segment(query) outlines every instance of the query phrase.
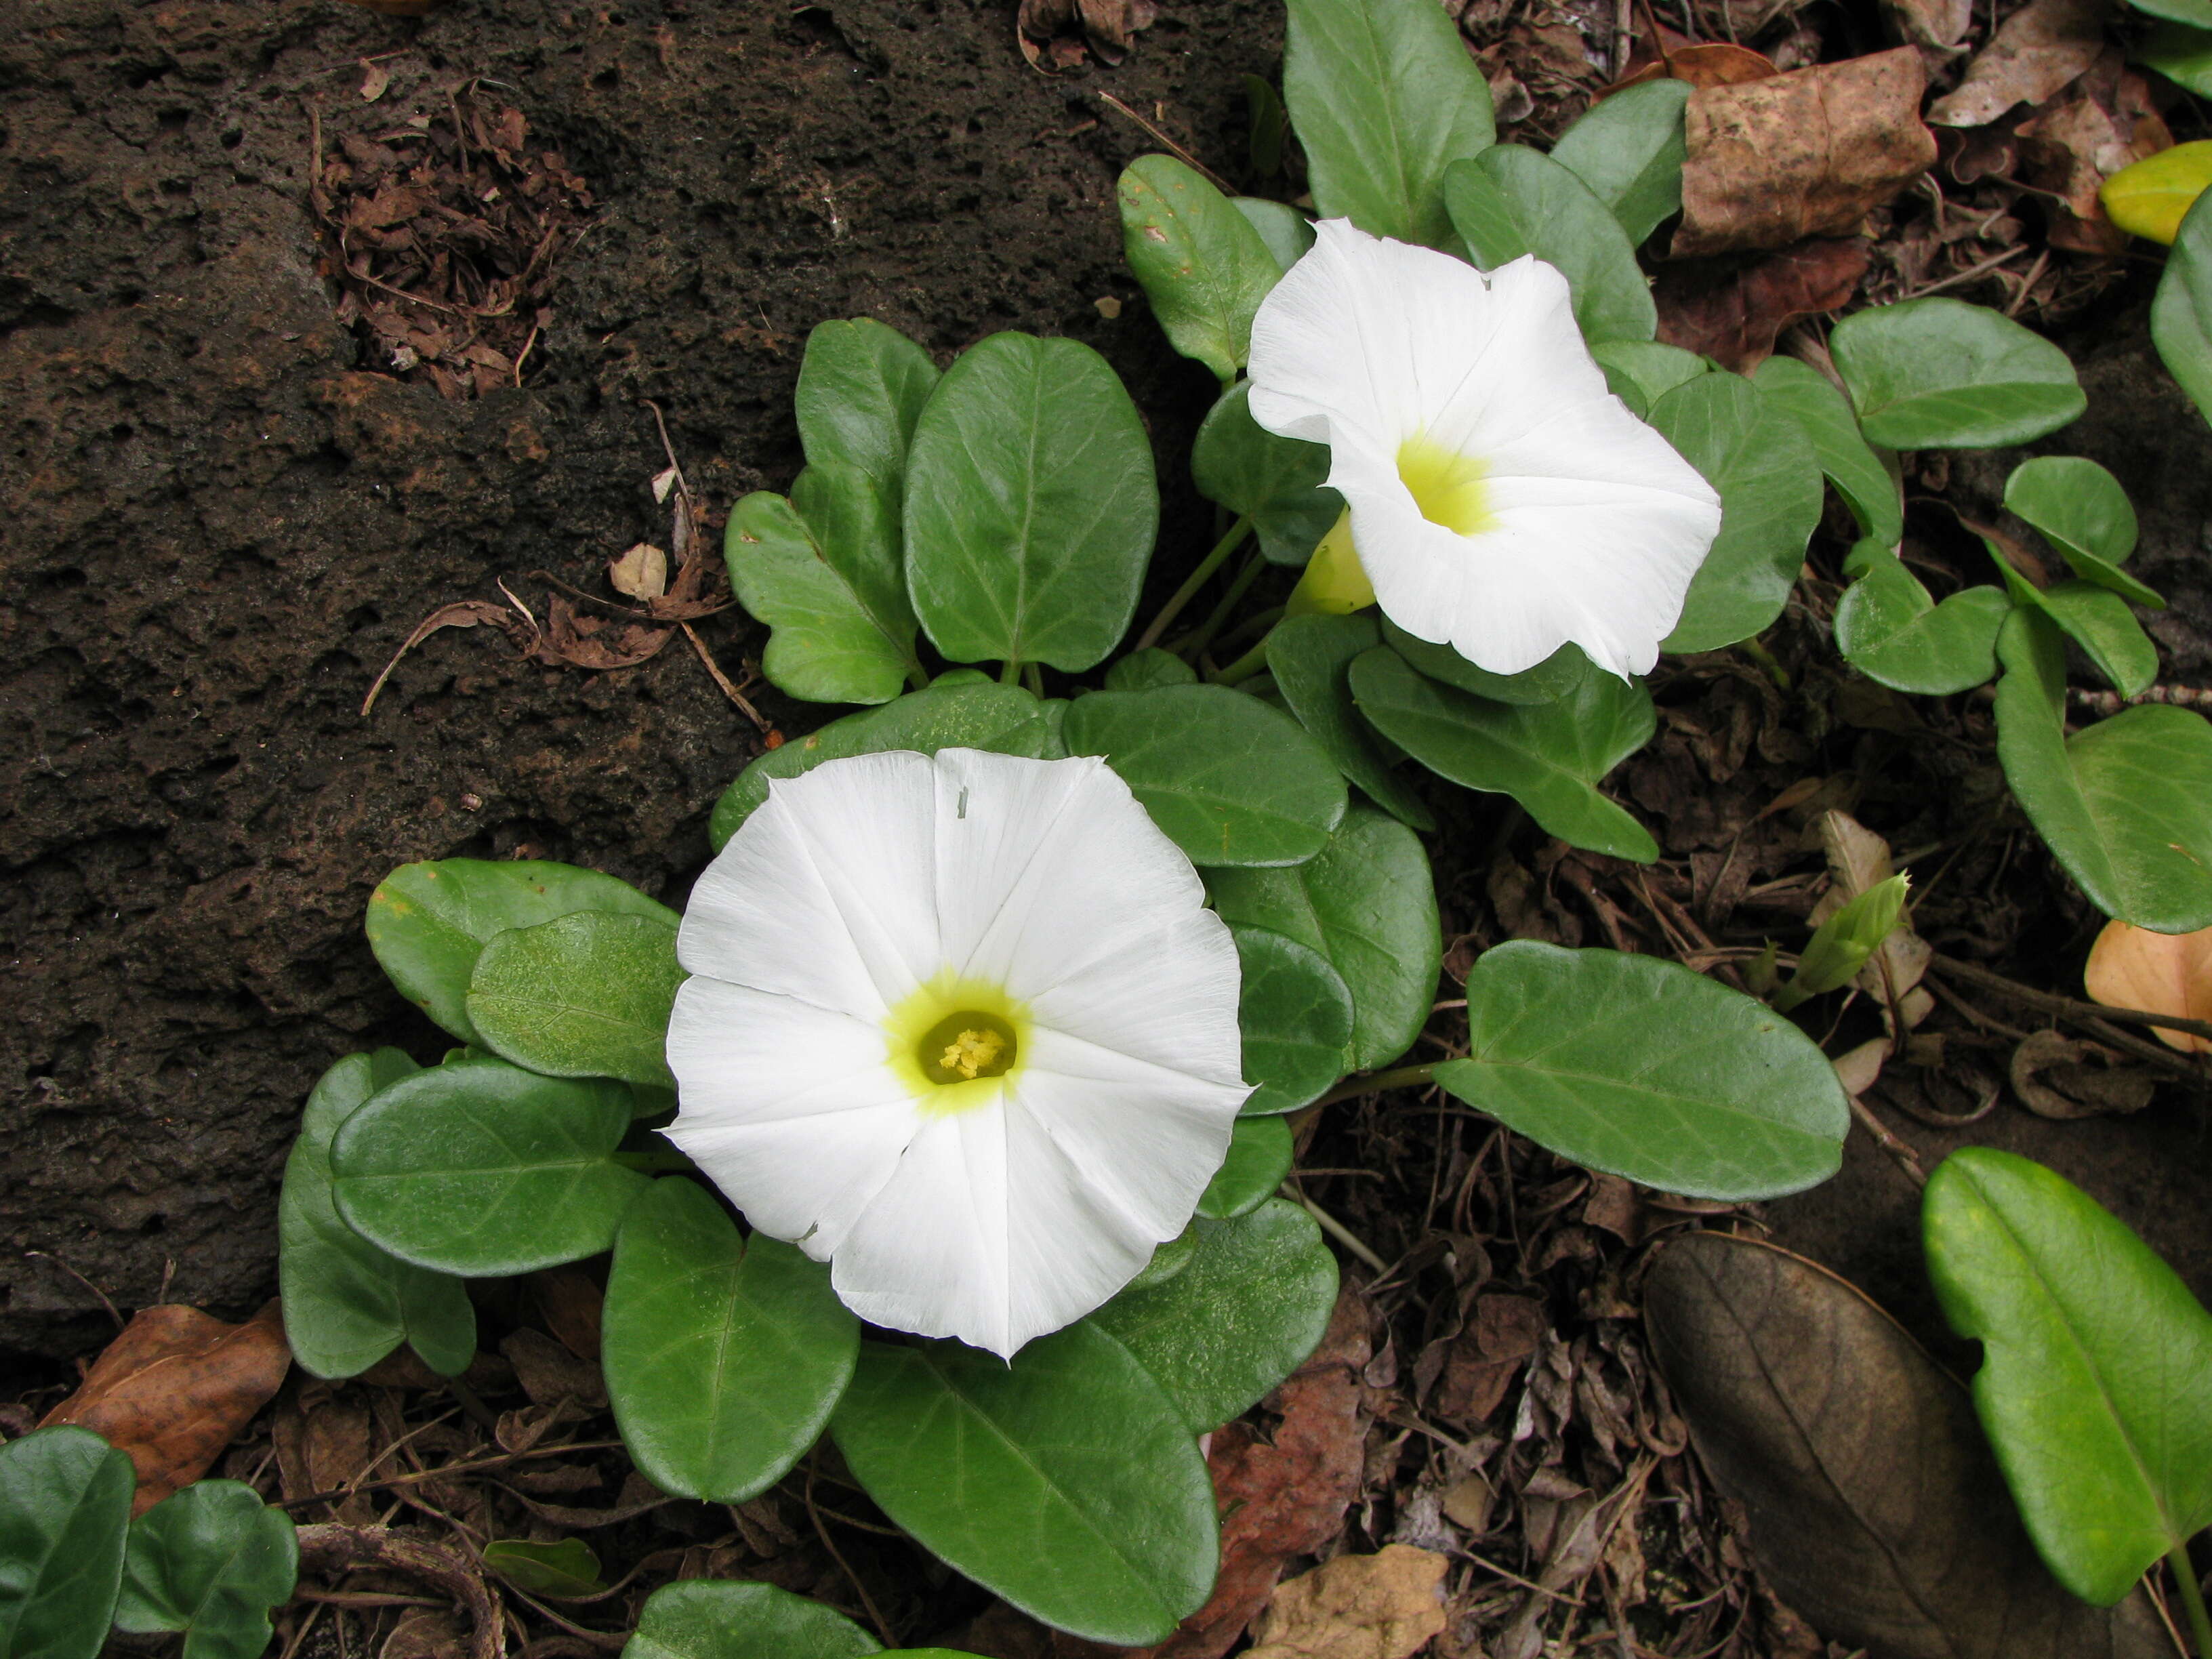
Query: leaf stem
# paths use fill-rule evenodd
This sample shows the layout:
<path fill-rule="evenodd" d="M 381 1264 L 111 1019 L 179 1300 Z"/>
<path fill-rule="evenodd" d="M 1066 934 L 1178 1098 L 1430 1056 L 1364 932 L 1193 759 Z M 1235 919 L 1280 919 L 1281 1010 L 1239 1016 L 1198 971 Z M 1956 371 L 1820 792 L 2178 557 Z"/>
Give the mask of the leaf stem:
<path fill-rule="evenodd" d="M 1010 659 L 1003 662 L 998 682 L 1002 684 L 1018 684 L 1023 665 L 1018 660 Z"/>
<path fill-rule="evenodd" d="M 1266 566 L 1261 554 L 1255 550 L 1225 590 L 1212 612 L 1187 640 L 1179 642 L 1176 650 L 1188 659 L 1194 659 L 1212 641 L 1238 602 L 1250 588 Z"/>
<path fill-rule="evenodd" d="M 1437 1066 L 1444 1062 L 1432 1062 L 1361 1074 L 1347 1078 L 1312 1103 L 1316 1108 L 1392 1089 L 1423 1085 L 1432 1082 Z"/>
<path fill-rule="evenodd" d="M 1227 559 L 1253 527 L 1249 516 L 1239 517 L 1176 590 L 1131 647 L 1140 651 L 1154 645 L 1182 610 Z"/>
<path fill-rule="evenodd" d="M 2212 1659 L 2212 1616 L 2209 1616 L 2206 1605 L 2185 1540 L 2175 1545 L 2167 1558 L 2178 1585 L 2197 1652 L 2203 1659 Z"/>
<path fill-rule="evenodd" d="M 1267 635 L 1264 636 L 1242 656 L 1229 665 L 1207 676 L 1209 683 L 1232 687 L 1262 672 L 1267 666 L 1266 650 L 1268 637 L 1272 636 L 1272 629 Z"/>
<path fill-rule="evenodd" d="M 1737 648 L 1741 649 L 1763 669 L 1780 690 L 1787 694 L 1792 688 L 1790 677 L 1770 650 L 1757 637 L 1749 637 L 1737 642 Z"/>

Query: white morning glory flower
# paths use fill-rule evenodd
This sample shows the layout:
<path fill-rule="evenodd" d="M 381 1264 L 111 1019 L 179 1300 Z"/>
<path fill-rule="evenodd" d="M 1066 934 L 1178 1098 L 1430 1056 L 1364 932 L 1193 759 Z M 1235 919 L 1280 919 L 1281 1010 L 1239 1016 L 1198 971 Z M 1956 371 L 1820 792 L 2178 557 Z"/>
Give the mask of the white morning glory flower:
<path fill-rule="evenodd" d="M 1099 758 L 1042 761 L 951 748 L 839 759 L 780 781 L 697 882 L 678 939 L 684 969 L 666 1046 L 682 1105 L 667 1134 L 760 1229 L 830 1263 L 836 1292 L 864 1320 L 930 1336 L 952 1336 L 1005 1356 L 1102 1305 L 1185 1227 L 1224 1155 L 1242 1102 L 1238 955 L 1190 863 Z"/>
<path fill-rule="evenodd" d="M 1527 256 L 1486 274 L 1442 252 L 1369 235 L 1342 219 L 1320 222 L 1316 243 L 1259 307 L 1250 339 L 1251 415 L 1279 434 L 1330 445 L 1330 483 L 1348 502 L 1352 542 L 1383 613 L 1405 630 L 1502 675 L 1529 669 L 1571 641 L 1599 666 L 1622 677 L 1650 672 L 1721 523 L 1720 500 L 1706 480 L 1610 392 L 1573 319 L 1568 283 L 1556 269 Z"/>

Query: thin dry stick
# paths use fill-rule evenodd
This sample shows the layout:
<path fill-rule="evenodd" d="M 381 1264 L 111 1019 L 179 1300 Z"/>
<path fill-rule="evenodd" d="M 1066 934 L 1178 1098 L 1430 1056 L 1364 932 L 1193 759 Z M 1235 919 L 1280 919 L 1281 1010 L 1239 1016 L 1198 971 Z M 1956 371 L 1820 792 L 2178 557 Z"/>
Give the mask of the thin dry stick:
<path fill-rule="evenodd" d="M 2154 1012 L 2106 1006 L 2045 991 L 2012 980 L 1972 963 L 1939 954 L 1931 957 L 1929 967 L 1941 973 L 2003 995 L 2015 1001 L 2068 1019 L 2147 1025 L 2180 1031 L 2200 1037 L 2212 1038 L 2212 1023 Z"/>
<path fill-rule="evenodd" d="M 866 1587 L 834 1543 L 812 1496 L 814 1473 L 811 1461 L 803 1495 L 805 1504 L 823 1547 L 855 1590 L 871 1621 L 887 1648 L 897 1646 L 897 1638 L 884 1619 Z"/>
<path fill-rule="evenodd" d="M 40 1250 L 27 1250 L 22 1253 L 27 1258 L 48 1260 L 92 1292 L 114 1322 L 118 1332 L 125 1328 L 126 1323 L 108 1296 L 95 1285 L 56 1254 Z"/>
<path fill-rule="evenodd" d="M 1207 167 L 1152 123 L 1110 93 L 1102 91 L 1098 95 L 1107 104 L 1137 125 L 1151 137 L 1212 183 L 1225 195 L 1233 197 L 1238 193 L 1236 187 Z"/>
<path fill-rule="evenodd" d="M 771 726 L 723 672 L 702 638 L 688 621 L 678 623 L 684 634 L 716 684 L 738 708 L 745 714 L 764 736 L 771 730 Z"/>
<path fill-rule="evenodd" d="M 1340 1222 L 1298 1191 L 1292 1182 L 1285 1182 L 1281 1192 L 1307 1211 L 1322 1228 L 1361 1261 L 1380 1274 L 1389 1273 L 1390 1264 Z"/>
<path fill-rule="evenodd" d="M 1857 1096 L 1846 1093 L 1854 1116 L 1917 1188 L 1925 1188 L 1928 1179 L 1916 1154 L 1910 1146 L 1894 1134 Z"/>

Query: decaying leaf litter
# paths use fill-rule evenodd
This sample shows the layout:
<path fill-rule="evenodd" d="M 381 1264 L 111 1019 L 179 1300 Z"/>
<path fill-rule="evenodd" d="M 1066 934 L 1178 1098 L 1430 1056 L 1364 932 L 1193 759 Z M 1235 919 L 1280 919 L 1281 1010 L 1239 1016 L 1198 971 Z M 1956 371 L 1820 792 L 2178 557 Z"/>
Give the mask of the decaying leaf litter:
<path fill-rule="evenodd" d="M 1703 1226 L 1758 1237 L 1759 1212 L 1659 1198 L 1562 1164 L 1443 1099 L 1353 1097 L 1302 1118 L 1302 1188 L 1360 1264 L 1322 1350 L 1251 1419 L 1217 1431 L 1208 1450 L 1226 1513 L 1223 1579 L 1213 1602 L 1159 1653 L 1224 1654 L 1248 1632 L 1266 1654 L 1633 1652 L 1808 1655 L 1825 1650 L 1752 1568 L 1762 1521 L 1708 1484 L 1661 1367 L 1684 1326 L 1681 1267 L 1670 1267 L 1671 1336 L 1643 1331 L 1652 1245 Z M 1840 672 L 1820 649 L 1838 592 L 1827 536 L 1764 663 L 1729 655 L 1682 659 L 1656 678 L 1662 738 L 1629 765 L 1621 790 L 1662 828 L 1663 862 L 1644 872 L 1544 840 L 1513 811 L 1446 825 L 1439 861 L 1453 978 L 1504 937 L 1609 943 L 1735 977 L 1896 863 L 1918 877 L 1911 932 L 1863 975 L 1828 1036 L 1864 1117 L 1906 1182 L 1936 1155 L 1912 1145 L 2019 1109 L 2063 1118 L 2140 1108 L 2160 1084 L 2202 1097 L 2202 1066 L 2163 1030 L 2051 990 L 2045 959 L 2080 961 L 2094 930 L 2021 851 L 2002 815 L 1985 706 L 1915 707 Z M 593 1276 L 561 1269 L 488 1294 L 483 1352 L 456 1387 L 398 1359 L 336 1388 L 294 1372 L 273 1397 L 270 1348 L 167 1307 L 138 1317 L 176 1328 L 194 1386 L 131 1393 L 157 1370 L 125 1334 L 68 1401 L 34 1396 L 9 1409 L 11 1433 L 51 1413 L 252 1484 L 303 1522 L 304 1591 L 279 1624 L 283 1652 L 612 1652 L 642 1591 L 675 1577 L 755 1577 L 837 1605 L 894 1640 L 1012 1656 L 1094 1650 L 919 1573 L 920 1562 L 825 1455 L 750 1504 L 723 1510 L 654 1493 L 619 1453 L 598 1377 Z M 1692 84 L 1684 221 L 1657 275 L 1662 336 L 1747 369 L 1778 349 L 1819 363 L 1819 316 L 1870 299 L 1969 290 L 2042 327 L 2063 328 L 2131 280 L 2126 250 L 2096 209 L 2097 182 L 2191 126 L 2165 87 L 2126 67 L 2110 16 L 2078 3 L 2031 0 L 1997 27 L 1968 7 L 1899 3 L 1882 38 L 1820 9 L 1686 0 L 1679 12 L 1452 3 L 1496 94 L 1505 137 L 1555 134 L 1625 70 Z M 590 190 L 480 85 L 322 158 L 313 205 L 333 249 L 330 275 L 374 366 L 463 398 L 521 379 L 550 313 L 553 264 L 590 214 Z M 709 548 L 719 514 L 640 451 L 672 519 L 669 543 L 601 550 L 610 593 L 556 592 L 544 623 L 520 599 L 426 595 L 423 629 L 491 623 L 547 665 L 619 673 L 724 601 Z M 1037 69 L 1081 78 L 1146 46 L 1150 6 L 1022 7 L 1018 42 Z M 1971 580 L 1979 550 L 1944 511 L 1948 468 L 1923 460 L 1907 555 L 1927 574 Z M 2195 1018 L 2185 963 L 2092 979 L 2095 1002 Z M 1446 988 L 1428 1039 L 1441 1054 L 1463 1051 L 1465 1024 Z M 399 76 L 368 63 L 357 95 L 374 108 Z M 1837 1337 L 1864 1364 L 1888 1336 Z M 1923 1395 L 1943 1386 L 1888 1357 Z M 1254 183 L 1293 195 L 1296 174 Z"/>

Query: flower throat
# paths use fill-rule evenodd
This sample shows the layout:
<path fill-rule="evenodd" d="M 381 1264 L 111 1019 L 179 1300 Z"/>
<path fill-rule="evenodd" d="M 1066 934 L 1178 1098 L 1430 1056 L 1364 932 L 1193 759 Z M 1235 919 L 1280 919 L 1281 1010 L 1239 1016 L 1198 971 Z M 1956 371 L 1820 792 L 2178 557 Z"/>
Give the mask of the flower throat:
<path fill-rule="evenodd" d="M 1488 506 L 1486 484 L 1487 467 L 1480 459 L 1454 452 L 1419 433 L 1401 442 L 1396 459 L 1397 472 L 1425 519 L 1462 536 L 1480 533 L 1494 528 L 1496 520 Z"/>

